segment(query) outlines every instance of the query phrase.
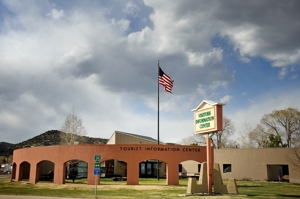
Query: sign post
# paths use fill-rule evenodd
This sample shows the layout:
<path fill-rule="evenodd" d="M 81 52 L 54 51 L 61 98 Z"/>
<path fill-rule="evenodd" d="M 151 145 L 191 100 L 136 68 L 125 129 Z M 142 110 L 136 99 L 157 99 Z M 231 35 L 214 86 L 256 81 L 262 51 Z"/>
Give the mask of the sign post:
<path fill-rule="evenodd" d="M 99 154 L 95 154 L 97 155 L 94 155 L 95 164 L 94 165 L 95 184 L 95 199 L 97 199 L 97 189 L 98 179 L 98 175 L 100 178 L 100 164 L 101 156 Z"/>
<path fill-rule="evenodd" d="M 207 161 L 207 173 L 208 193 L 212 195 L 212 190 L 213 168 L 213 152 L 211 146 L 210 133 L 214 133 L 223 130 L 223 119 L 222 106 L 226 104 L 217 103 L 212 101 L 203 100 L 198 106 L 197 108 L 192 110 L 194 113 L 194 125 L 195 133 L 198 134 L 204 134 L 206 135 L 206 139 Z"/>

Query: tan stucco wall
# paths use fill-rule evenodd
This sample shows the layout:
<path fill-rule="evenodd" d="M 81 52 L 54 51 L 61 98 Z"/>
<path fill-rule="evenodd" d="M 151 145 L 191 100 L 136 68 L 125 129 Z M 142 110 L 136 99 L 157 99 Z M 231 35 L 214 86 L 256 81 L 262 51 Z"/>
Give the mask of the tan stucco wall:
<path fill-rule="evenodd" d="M 199 173 L 198 170 L 198 165 L 202 163 L 191 160 L 187 160 L 189 161 L 185 161 L 181 163 L 182 167 L 182 173 Z"/>
<path fill-rule="evenodd" d="M 115 132 L 108 141 L 107 144 L 115 144 Z"/>
<path fill-rule="evenodd" d="M 125 162 L 120 161 L 116 160 L 114 160 L 114 174 L 120 175 L 124 177 L 128 176 L 127 175 L 127 163 Z"/>
<path fill-rule="evenodd" d="M 290 149 L 286 148 L 263 148 L 259 149 L 214 149 L 214 156 L 215 162 L 220 164 L 221 171 L 223 179 L 233 178 L 238 179 L 247 179 L 264 181 L 265 180 L 270 180 L 274 179 L 274 175 L 277 176 L 277 168 L 274 166 L 288 165 L 289 169 L 289 179 L 291 183 L 300 183 L 300 172 L 296 171 L 295 167 L 286 159 L 286 155 L 288 154 Z M 231 164 L 232 172 L 223 173 L 223 164 Z M 276 174 L 272 174 L 272 173 L 276 171 Z M 273 179 L 268 179 L 269 176 Z M 267 170 L 269 166 L 269 171 Z"/>
<path fill-rule="evenodd" d="M 112 136 L 107 143 L 108 145 L 117 144 L 157 144 L 157 142 L 155 141 L 148 140 L 140 137 L 133 134 L 131 135 L 121 132 L 116 131 Z M 127 167 L 126 163 L 123 163 L 117 160 L 114 160 L 114 174 L 120 175 L 122 176 L 126 176 Z M 161 163 L 160 166 L 159 175 L 160 177 L 164 177 L 166 173 L 166 167 L 165 163 Z M 160 146 L 164 146 L 166 145 L 162 145 Z M 146 161 L 147 159 L 143 160 Z"/>
<path fill-rule="evenodd" d="M 157 144 L 156 142 L 140 138 L 141 137 L 136 137 L 131 135 L 123 134 L 124 133 L 115 132 L 111 138 L 108 142 L 107 144 Z"/>

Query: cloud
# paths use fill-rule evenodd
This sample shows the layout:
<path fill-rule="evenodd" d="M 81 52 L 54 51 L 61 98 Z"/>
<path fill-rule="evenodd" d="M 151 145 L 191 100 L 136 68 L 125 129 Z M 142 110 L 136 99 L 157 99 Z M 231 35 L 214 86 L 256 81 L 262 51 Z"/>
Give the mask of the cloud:
<path fill-rule="evenodd" d="M 220 103 L 224 103 L 225 104 L 229 103 L 232 98 L 232 96 L 227 95 L 225 96 L 220 99 Z"/>
<path fill-rule="evenodd" d="M 298 63 L 300 59 L 300 44 L 297 39 L 297 33 L 300 27 L 299 21 L 300 17 L 297 12 L 300 6 L 299 1 L 291 1 L 287 4 L 279 1 L 266 1 L 262 2 L 252 1 L 245 2 L 227 1 L 219 1 L 218 9 L 215 9 L 211 16 L 218 21 L 220 29 L 220 34 L 229 38 L 229 39 L 237 51 L 239 51 L 242 57 L 246 55 L 251 57 L 260 56 L 272 62 L 273 66 L 282 67 Z M 231 12 L 233 7 L 236 12 Z"/>
<path fill-rule="evenodd" d="M 63 10 L 59 10 L 59 11 L 55 9 L 52 9 L 48 14 L 47 12 L 47 16 L 48 16 L 55 20 L 59 20 L 60 18 L 64 16 L 64 11 Z"/>
<path fill-rule="evenodd" d="M 139 7 L 133 2 L 131 1 L 129 2 L 127 2 L 125 6 L 126 7 L 122 9 L 123 12 L 127 14 L 131 15 L 135 17 L 137 17 L 140 11 Z"/>
<path fill-rule="evenodd" d="M 287 74 L 288 73 L 287 68 L 282 68 L 278 75 L 279 75 L 279 79 L 281 80 L 284 79 L 284 78 Z"/>
<path fill-rule="evenodd" d="M 233 110 L 226 110 L 226 117 L 230 118 L 234 122 L 236 129 L 236 137 L 239 131 L 244 130 L 243 122 L 247 122 L 254 129 L 258 123 L 259 124 L 260 120 L 264 114 L 268 114 L 275 110 L 281 110 L 289 108 L 295 108 L 300 110 L 300 106 L 297 102 L 296 104 L 294 99 L 299 99 L 300 95 L 299 88 L 290 90 L 280 89 L 266 92 L 265 94 L 252 101 L 252 102 L 249 106 L 230 108 Z"/>
<path fill-rule="evenodd" d="M 3 14 L 0 23 L 0 95 L 0 137 L 9 142 L 19 142 L 48 130 L 60 128 L 65 117 L 73 106 L 82 118 L 91 136 L 108 138 L 116 130 L 124 131 L 156 137 L 157 97 L 157 60 L 160 60 L 160 66 L 174 81 L 173 95 L 166 93 L 160 94 L 160 104 L 162 139 L 175 142 L 184 135 L 189 136 L 193 131 L 191 110 L 203 99 L 220 100 L 228 103 L 239 98 L 233 93 L 227 93 L 229 86 L 237 85 L 234 70 L 229 69 L 230 62 L 226 62 L 227 46 L 232 46 L 244 63 L 250 63 L 254 57 L 264 58 L 274 66 L 297 68 L 300 56 L 298 39 L 299 21 L 299 3 L 293 1 L 286 3 L 267 1 L 262 2 L 208 1 L 173 1 L 145 0 L 144 2 L 136 1 L 89 1 L 88 3 L 79 1 L 69 1 L 56 2 L 54 6 L 48 2 L 30 1 L 25 3 L 21 1 L 2 1 Z M 296 69 L 281 69 L 282 80 L 297 79 Z M 215 46 L 213 40 L 218 37 L 225 40 L 225 46 Z M 240 118 L 248 117 L 244 110 L 234 110 Z M 267 97 L 261 100 L 267 105 Z M 280 98 L 286 104 L 291 102 Z M 251 93 L 246 96 L 251 100 Z"/>

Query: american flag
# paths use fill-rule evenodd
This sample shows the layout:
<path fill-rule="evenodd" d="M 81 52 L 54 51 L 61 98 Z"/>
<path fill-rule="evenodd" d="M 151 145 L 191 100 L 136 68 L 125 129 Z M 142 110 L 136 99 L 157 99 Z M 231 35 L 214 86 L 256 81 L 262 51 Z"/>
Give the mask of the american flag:
<path fill-rule="evenodd" d="M 168 92 L 172 93 L 173 82 L 174 82 L 168 75 L 164 73 L 160 67 L 159 68 L 159 84 L 161 84 L 164 88 L 165 91 Z"/>

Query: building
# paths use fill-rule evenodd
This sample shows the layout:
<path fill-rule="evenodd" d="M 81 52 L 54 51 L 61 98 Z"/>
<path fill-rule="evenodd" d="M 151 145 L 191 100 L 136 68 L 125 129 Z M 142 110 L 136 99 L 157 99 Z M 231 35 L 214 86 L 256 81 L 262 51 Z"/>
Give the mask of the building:
<path fill-rule="evenodd" d="M 201 163 L 206 161 L 206 146 L 190 146 L 166 144 L 162 143 L 158 145 L 155 139 L 145 136 L 127 133 L 119 131 L 115 131 L 106 145 L 83 145 L 34 147 L 14 150 L 12 178 L 17 181 L 28 179 L 30 183 L 35 183 L 39 181 L 39 177 L 51 170 L 55 172 L 53 182 L 57 184 L 61 184 L 65 183 L 66 171 L 67 165 L 69 161 L 76 160 L 80 161 L 84 165 L 84 177 L 87 177 L 88 184 L 95 184 L 94 165 L 95 163 L 94 154 L 101 154 L 101 177 L 105 177 L 120 176 L 127 177 L 127 184 L 132 185 L 139 184 L 139 178 L 148 177 L 157 178 L 157 165 L 159 165 L 159 177 L 165 177 L 168 185 L 179 185 L 179 176 L 190 176 L 200 172 L 201 167 Z M 283 171 L 284 179 L 292 183 L 300 183 L 300 170 L 287 161 L 286 157 L 289 152 L 290 148 L 263 148 L 259 149 L 214 149 L 214 162 L 219 163 L 223 179 L 233 178 L 241 180 L 278 181 L 277 173 L 280 168 Z"/>
<path fill-rule="evenodd" d="M 277 175 L 279 168 L 282 172 L 285 180 L 294 183 L 300 183 L 300 169 L 295 168 L 287 159 L 286 157 L 290 152 L 290 148 L 254 148 L 250 149 L 214 149 L 214 162 L 219 163 L 223 179 L 235 178 L 241 180 L 275 181 L 279 181 Z M 157 143 L 157 140 L 150 137 L 127 133 L 116 130 L 109 140 L 107 144 L 153 144 Z M 190 176 L 200 172 L 201 166 L 201 162 L 190 160 L 188 160 L 180 163 L 178 169 L 179 175 Z M 140 165 L 140 177 L 156 177 L 156 175 L 147 175 L 143 176 L 145 167 L 148 169 L 146 173 L 155 173 L 156 160 L 144 160 Z M 116 169 L 114 170 L 115 174 L 123 175 L 122 167 L 118 166 L 120 163 L 115 160 L 114 165 Z M 160 166 L 160 178 L 165 174 L 165 166 L 163 162 Z"/>
<path fill-rule="evenodd" d="M 49 171 L 53 171 L 53 182 L 56 184 L 64 184 L 67 176 L 67 170 L 69 161 L 86 162 L 86 166 L 87 184 L 95 184 L 96 177 L 95 176 L 95 155 L 101 156 L 100 160 L 101 170 L 105 172 L 105 177 L 109 177 L 115 175 L 126 176 L 128 185 L 138 185 L 140 177 L 157 177 L 157 168 L 160 177 L 165 177 L 167 185 L 179 185 L 179 165 L 184 162 L 189 161 L 193 161 L 198 163 L 206 161 L 206 146 L 192 146 L 161 144 L 158 145 L 155 139 L 147 137 L 116 131 L 106 145 L 92 144 L 94 145 L 70 145 L 32 147 L 14 150 L 13 161 L 12 180 L 18 181 L 27 179 L 30 183 L 34 184 L 41 180 L 41 176 L 47 175 Z"/>
<path fill-rule="evenodd" d="M 222 174 L 223 179 L 233 178 L 237 179 L 265 181 L 278 181 L 278 177 L 277 175 L 279 168 L 283 173 L 285 179 L 292 183 L 300 183 L 300 168 L 296 168 L 286 157 L 291 152 L 289 148 L 259 148 L 255 149 L 214 149 L 214 161 L 219 163 Z"/>
<path fill-rule="evenodd" d="M 157 140 L 147 136 L 137 135 L 119 131 L 115 131 L 107 143 L 108 145 L 123 144 L 157 144 L 158 142 Z M 157 178 L 157 166 L 159 163 L 159 175 L 160 178 L 165 177 L 166 172 L 166 168 L 165 163 L 161 162 L 160 164 L 158 160 L 150 159 L 149 160 L 145 160 L 139 163 L 139 177 L 142 178 Z M 127 166 L 125 162 L 118 160 L 109 160 L 111 161 L 102 162 L 101 166 L 101 170 L 106 171 L 106 174 L 102 174 L 101 177 L 110 177 L 114 175 L 121 176 L 126 176 Z M 164 143 L 159 143 L 162 144 Z"/>

